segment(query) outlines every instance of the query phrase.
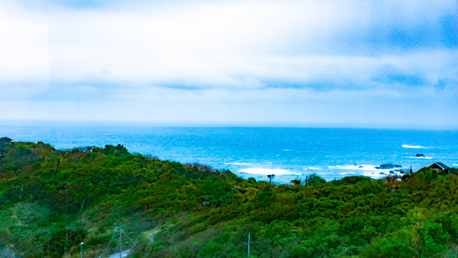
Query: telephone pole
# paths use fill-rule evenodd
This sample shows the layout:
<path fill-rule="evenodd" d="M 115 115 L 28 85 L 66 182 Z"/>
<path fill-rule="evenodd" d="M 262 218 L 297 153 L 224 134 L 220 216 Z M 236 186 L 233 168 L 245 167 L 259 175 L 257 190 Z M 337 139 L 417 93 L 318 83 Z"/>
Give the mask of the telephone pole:
<path fill-rule="evenodd" d="M 121 226 L 119 226 L 120 236 L 119 240 L 120 242 L 120 258 L 122 258 L 122 230 Z"/>
<path fill-rule="evenodd" d="M 119 232 L 119 240 L 118 238 L 119 244 L 119 258 L 122 258 L 122 252 L 123 254 L 122 245 L 122 235 L 123 233 L 127 236 L 128 240 L 132 243 L 134 247 L 136 246 L 136 242 L 132 241 L 132 240 L 122 228 L 122 226 L 116 226 L 114 235 L 116 235 L 117 232 Z M 126 249 L 127 254 L 129 251 L 129 249 Z"/>
<path fill-rule="evenodd" d="M 250 233 L 249 231 L 248 240 L 248 258 L 250 257 Z"/>

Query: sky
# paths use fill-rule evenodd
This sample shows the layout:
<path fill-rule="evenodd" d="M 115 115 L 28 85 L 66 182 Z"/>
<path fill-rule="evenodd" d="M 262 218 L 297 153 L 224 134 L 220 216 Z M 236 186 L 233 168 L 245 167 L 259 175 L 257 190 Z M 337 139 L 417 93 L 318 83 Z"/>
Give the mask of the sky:
<path fill-rule="evenodd" d="M 77 121 L 215 124 L 250 124 L 402 128 L 458 128 L 458 0 L 450 0 L 308 1 L 257 1 L 243 0 L 221 1 L 189 0 L 185 1 L 63 0 L 1 0 L 0 5 L 0 120 Z"/>

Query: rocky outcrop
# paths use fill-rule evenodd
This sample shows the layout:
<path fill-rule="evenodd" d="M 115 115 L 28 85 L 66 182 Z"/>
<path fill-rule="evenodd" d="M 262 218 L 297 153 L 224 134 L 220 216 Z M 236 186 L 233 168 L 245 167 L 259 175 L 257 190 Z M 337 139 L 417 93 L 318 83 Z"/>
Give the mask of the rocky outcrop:
<path fill-rule="evenodd" d="M 399 168 L 403 167 L 401 165 L 393 164 L 383 164 L 379 166 L 374 167 L 377 169 L 390 169 L 395 168 Z"/>

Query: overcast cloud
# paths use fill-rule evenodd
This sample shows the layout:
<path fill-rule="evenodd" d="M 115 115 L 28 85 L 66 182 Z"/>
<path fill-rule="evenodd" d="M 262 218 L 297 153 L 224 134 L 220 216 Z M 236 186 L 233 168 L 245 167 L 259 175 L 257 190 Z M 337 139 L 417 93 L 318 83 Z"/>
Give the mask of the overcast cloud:
<path fill-rule="evenodd" d="M 79 120 L 170 122 L 281 123 L 285 124 L 402 127 L 458 127 L 458 1 L 174 1 L 71 1 L 6 1 L 0 2 L 0 119 Z"/>

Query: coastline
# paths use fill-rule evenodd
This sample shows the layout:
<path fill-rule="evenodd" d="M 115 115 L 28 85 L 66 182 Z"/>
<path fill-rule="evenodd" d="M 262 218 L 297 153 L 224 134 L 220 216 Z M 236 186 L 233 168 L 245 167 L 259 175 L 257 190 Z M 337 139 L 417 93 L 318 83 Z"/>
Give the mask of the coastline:
<path fill-rule="evenodd" d="M 374 168 L 383 164 L 399 164 L 405 169 L 417 170 L 433 161 L 440 161 L 452 166 L 458 163 L 458 131 L 398 130 L 331 128 L 268 128 L 258 127 L 141 127 L 133 126 L 123 127 L 109 125 L 97 126 L 74 124 L 70 126 L 48 125 L 36 126 L 30 125 L 0 126 L 0 134 L 10 137 L 15 141 L 48 142 L 58 149 L 68 149 L 84 146 L 98 146 L 123 144 L 131 152 L 155 156 L 184 163 L 202 163 L 217 169 L 228 169 L 240 176 L 267 180 L 266 174 L 276 174 L 275 182 L 286 183 L 298 176 L 303 178 L 314 173 L 328 181 L 354 175 L 362 175 L 374 178 L 380 178 L 389 174 L 390 170 L 380 170 Z M 422 153 L 425 157 L 415 157 Z"/>

